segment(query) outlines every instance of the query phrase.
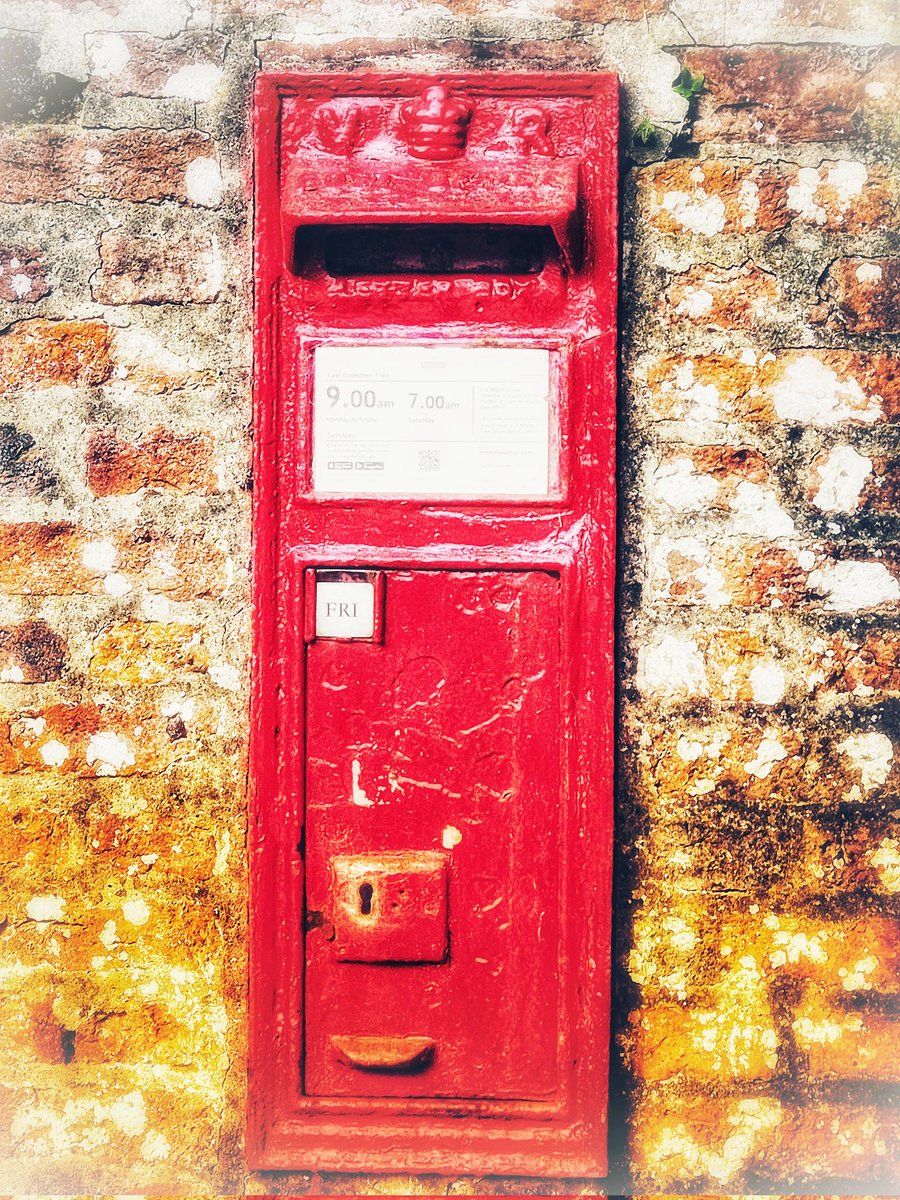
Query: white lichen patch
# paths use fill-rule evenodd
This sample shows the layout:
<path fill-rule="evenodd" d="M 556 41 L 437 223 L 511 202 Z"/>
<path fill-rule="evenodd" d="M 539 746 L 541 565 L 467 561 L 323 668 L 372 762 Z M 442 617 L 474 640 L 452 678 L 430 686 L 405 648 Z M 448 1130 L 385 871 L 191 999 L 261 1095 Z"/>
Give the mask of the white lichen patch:
<path fill-rule="evenodd" d="M 676 752 L 682 761 L 690 763 L 698 760 L 704 752 L 703 742 L 681 735 L 676 744 Z"/>
<path fill-rule="evenodd" d="M 822 595 L 824 605 L 828 610 L 845 612 L 864 611 L 895 602 L 900 598 L 900 584 L 883 563 L 844 560 L 812 571 L 808 578 L 808 586 L 811 591 Z"/>
<path fill-rule="evenodd" d="M 845 1033 L 858 1033 L 863 1027 L 862 1018 L 856 1014 L 851 1014 L 837 1019 L 830 1019 L 824 1016 L 817 1019 L 804 1015 L 797 1018 L 792 1024 L 792 1028 L 802 1048 L 808 1048 L 814 1044 L 825 1045 L 834 1043 L 843 1037 Z"/>
<path fill-rule="evenodd" d="M 882 280 L 883 274 L 882 268 L 878 263 L 870 262 L 866 262 L 859 265 L 855 271 L 855 275 L 858 282 L 865 286 L 870 286 L 879 284 Z"/>
<path fill-rule="evenodd" d="M 54 767 L 60 767 L 69 757 L 69 748 L 57 740 L 51 739 L 42 745 L 39 750 L 40 755 L 43 761 L 47 766 Z"/>
<path fill-rule="evenodd" d="M 882 839 L 878 846 L 869 856 L 868 861 L 877 872 L 885 890 L 893 894 L 900 892 L 900 842 L 895 838 L 887 837 Z"/>
<path fill-rule="evenodd" d="M 759 663 L 753 667 L 749 673 L 749 681 L 754 702 L 761 704 L 772 705 L 779 703 L 784 698 L 785 686 L 785 677 L 783 669 L 771 659 Z"/>
<path fill-rule="evenodd" d="M 893 746 L 889 737 L 877 731 L 850 735 L 837 745 L 837 749 L 848 757 L 852 767 L 860 772 L 860 785 L 866 794 L 885 783 L 890 773 L 893 761 Z M 852 798 L 849 792 L 844 798 Z"/>
<path fill-rule="evenodd" d="M 114 33 L 88 35 L 85 41 L 92 74 L 98 78 L 108 80 L 122 73 L 132 58 L 128 45 L 122 37 Z"/>
<path fill-rule="evenodd" d="M 184 66 L 173 73 L 166 81 L 161 90 L 161 95 L 179 98 L 198 103 L 203 103 L 210 100 L 222 80 L 223 70 L 214 63 L 196 63 Z"/>
<path fill-rule="evenodd" d="M 729 501 L 729 506 L 734 515 L 732 525 L 735 532 L 767 539 L 776 539 L 793 535 L 795 528 L 793 519 L 783 510 L 771 489 L 743 479 L 737 486 L 734 494 Z"/>
<path fill-rule="evenodd" d="M 696 931 L 682 916 L 672 915 L 664 921 L 664 926 L 669 935 L 669 944 L 677 951 L 681 953 L 687 953 L 693 950 L 698 942 L 698 936 Z"/>
<path fill-rule="evenodd" d="M 125 576 L 117 572 L 111 572 L 104 577 L 103 586 L 107 594 L 118 598 L 128 594 L 132 589 L 132 585 Z"/>
<path fill-rule="evenodd" d="M 673 698 L 683 698 L 708 695 L 709 689 L 703 656 L 695 640 L 687 635 L 666 634 L 639 649 L 636 682 L 637 687 L 642 693 Z"/>
<path fill-rule="evenodd" d="M 658 465 L 652 472 L 651 481 L 652 494 L 656 501 L 678 512 L 699 511 L 707 508 L 717 496 L 720 486 L 713 476 L 697 471 L 690 456 L 684 455 Z"/>
<path fill-rule="evenodd" d="M 135 764 L 135 755 L 129 742 L 119 734 L 109 731 L 103 731 L 90 736 L 86 751 L 86 761 L 89 766 L 96 764 L 96 775 L 101 776 L 115 776 L 121 771 Z"/>
<path fill-rule="evenodd" d="M 240 691 L 241 681 L 241 675 L 237 668 L 227 663 L 215 663 L 208 668 L 208 675 L 215 684 L 227 690 L 234 692 Z"/>
<path fill-rule="evenodd" d="M 118 550 L 111 541 L 105 540 L 86 543 L 82 550 L 82 564 L 89 570 L 101 575 L 105 575 L 111 572 L 117 560 Z"/>
<path fill-rule="evenodd" d="M 857 509 L 863 487 L 872 473 L 873 467 L 871 459 L 861 454 L 851 445 L 840 444 L 833 447 L 824 457 L 817 460 L 815 470 L 818 482 L 818 487 L 812 502 L 820 511 L 829 512 L 851 513 Z"/>
<path fill-rule="evenodd" d="M 149 906 L 142 896 L 133 896 L 122 903 L 122 916 L 130 924 L 136 926 L 144 926 L 148 921 L 152 912 Z"/>
<path fill-rule="evenodd" d="M 190 200 L 199 206 L 213 208 L 221 202 L 224 190 L 224 184 L 220 167 L 215 159 L 208 157 L 197 157 L 188 164 L 185 174 L 185 189 Z"/>
<path fill-rule="evenodd" d="M 788 752 L 774 733 L 766 732 L 763 737 L 752 760 L 746 763 L 744 769 L 746 773 L 761 779 L 767 778 L 776 764 L 786 758 Z"/>
<path fill-rule="evenodd" d="M 141 1149 L 141 1159 L 146 1162 L 156 1162 L 165 1160 L 170 1156 L 172 1147 L 170 1143 L 163 1134 L 157 1131 L 152 1131 L 145 1136 Z"/>
<path fill-rule="evenodd" d="M 38 922 L 62 922 L 65 918 L 65 910 L 67 902 L 63 897 L 56 895 L 39 895 L 31 898 L 26 904 L 25 909 L 27 917 L 31 920 Z"/>
<path fill-rule="evenodd" d="M 779 969 L 789 964 L 794 965 L 804 961 L 821 965 L 828 961 L 828 955 L 824 943 L 829 935 L 824 931 L 809 933 L 801 931 L 797 932 L 776 928 L 772 932 L 771 944 L 773 948 L 769 953 L 768 962 L 772 968 Z"/>
<path fill-rule="evenodd" d="M 674 310 L 679 315 L 684 315 L 697 320 L 709 313 L 713 306 L 713 297 L 711 293 L 704 289 L 689 285 L 684 288 L 683 296 Z"/>
<path fill-rule="evenodd" d="M 877 970 L 879 963 L 878 959 L 872 955 L 867 955 L 861 959 L 857 960 L 849 969 L 840 971 L 843 989 L 852 992 L 872 990 L 872 983 L 868 977 Z"/>
<path fill-rule="evenodd" d="M 98 939 L 104 946 L 107 950 L 112 950 L 118 945 L 119 941 L 116 923 L 114 920 L 107 920 L 102 930 L 98 935 Z"/>
<path fill-rule="evenodd" d="M 737 202 L 740 215 L 740 225 L 745 229 L 751 229 L 756 225 L 759 206 L 759 187 L 754 181 L 745 178 L 740 185 L 737 198 Z"/>
<path fill-rule="evenodd" d="M 671 191 L 664 194 L 660 206 L 682 228 L 692 233 L 715 237 L 723 231 L 726 221 L 726 211 L 725 204 L 719 196 L 708 194 L 701 186 L 692 194 L 681 191 Z"/>
<path fill-rule="evenodd" d="M 816 194 L 823 181 L 819 170 L 813 167 L 801 167 L 798 171 L 796 181 L 788 187 L 786 204 L 789 209 L 803 219 L 816 224 L 824 224 L 828 215 L 826 209 L 816 201 Z"/>
<path fill-rule="evenodd" d="M 781 420 L 817 426 L 831 426 L 850 420 L 866 423 L 873 423 L 883 416 L 881 397 L 867 396 L 855 378 L 840 379 L 834 370 L 813 355 L 805 355 L 791 361 L 773 385 L 772 398 L 775 411 Z"/>

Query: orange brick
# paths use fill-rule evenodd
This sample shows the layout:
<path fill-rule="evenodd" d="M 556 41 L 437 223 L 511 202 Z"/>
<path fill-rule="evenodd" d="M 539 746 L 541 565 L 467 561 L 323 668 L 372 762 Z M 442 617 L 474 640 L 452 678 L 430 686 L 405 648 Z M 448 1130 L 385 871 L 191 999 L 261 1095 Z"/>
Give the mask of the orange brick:
<path fill-rule="evenodd" d="M 187 624 L 130 621 L 107 630 L 95 640 L 89 670 L 92 676 L 104 683 L 118 685 L 143 685 L 170 682 L 184 672 L 194 673 L 205 671 L 209 664 L 209 655 L 202 641 L 201 631 Z"/>
<path fill-rule="evenodd" d="M 173 741 L 170 736 L 167 719 L 149 704 L 127 709 L 115 709 L 87 703 L 55 704 L 7 715 L 2 721 L 8 737 L 0 747 L 0 770 L 9 772 L 23 769 L 50 770 L 98 777 L 151 773 L 164 769 L 168 764 L 190 751 L 192 739 L 181 737 Z"/>
<path fill-rule="evenodd" d="M 895 222 L 897 213 L 897 179 L 883 167 L 858 161 L 822 162 L 819 167 L 796 167 L 786 176 L 788 212 L 794 221 L 837 232 L 860 233 L 889 227 Z"/>
<path fill-rule="evenodd" d="M 695 322 L 705 327 L 728 329 L 735 328 L 753 328 L 771 323 L 773 313 L 782 299 L 781 285 L 776 277 L 753 264 L 745 264 L 730 268 L 722 268 L 706 265 L 695 266 L 675 277 L 666 291 L 663 306 L 666 313 Z"/>
<path fill-rule="evenodd" d="M 201 76 L 222 65 L 226 40 L 221 35 L 205 30 L 191 30 L 170 38 L 158 38 L 148 34 L 130 33 L 116 35 L 118 44 L 123 44 L 127 51 L 127 57 L 121 69 L 111 73 L 103 69 L 108 34 L 88 35 L 85 40 L 88 57 L 95 67 L 91 85 L 118 96 L 166 97 L 172 94 L 170 80 L 178 71 L 193 72 Z"/>
<path fill-rule="evenodd" d="M 798 167 L 785 163 L 757 165 L 742 160 L 707 158 L 676 160 L 645 168 L 637 179 L 646 196 L 646 210 L 648 222 L 668 234 L 692 233 L 707 237 L 777 231 L 794 222 L 840 232 L 858 233 L 890 226 L 896 215 L 897 180 L 883 167 L 858 161 L 824 161 L 817 167 Z"/>
<path fill-rule="evenodd" d="M 32 387 L 47 387 L 61 384 L 82 387 L 96 386 L 107 381 L 112 373 L 114 366 L 111 350 L 111 332 L 108 326 L 99 321 L 53 321 L 34 319 L 15 324 L 0 335 L 0 391 L 12 391 Z"/>
<path fill-rule="evenodd" d="M 694 75 L 703 74 L 705 86 L 698 100 L 692 135 L 699 140 L 769 142 L 778 139 L 791 142 L 838 140 L 864 131 L 867 123 L 882 112 L 886 102 L 879 99 L 878 84 L 887 88 L 887 95 L 896 76 L 897 53 L 890 47 L 848 47 L 829 45 L 698 47 L 686 51 L 681 61 Z"/>
<path fill-rule="evenodd" d="M 190 231 L 173 240 L 152 236 L 135 236 L 119 230 L 103 233 L 100 244 L 101 270 L 91 281 L 93 297 L 104 304 L 123 305 L 142 303 L 208 303 L 218 298 L 222 280 L 222 262 L 216 239 L 212 235 L 197 231 Z"/>
<path fill-rule="evenodd" d="M 33 303 L 49 294 L 51 290 L 47 277 L 47 267 L 41 252 L 35 249 L 24 249 L 20 247 L 0 248 L 0 300 L 15 303 L 20 302 Z"/>
<path fill-rule="evenodd" d="M 667 445 L 661 451 L 652 473 L 652 495 L 661 505 L 679 512 L 716 510 L 731 511 L 740 495 L 741 484 L 749 483 L 760 486 L 771 486 L 772 481 L 767 461 L 760 452 L 747 447 L 719 446 Z"/>
<path fill-rule="evenodd" d="M 717 354 L 668 354 L 651 359 L 645 369 L 650 408 L 658 419 L 784 421 L 791 424 L 829 426 L 846 423 L 869 424 L 900 418 L 900 368 L 889 356 L 837 350 L 795 350 L 762 355 L 750 352 L 743 358 Z"/>
<path fill-rule="evenodd" d="M 900 1060 L 896 1053 L 899 1031 L 897 1017 L 838 1004 L 833 997 L 810 986 L 806 991 L 796 1011 L 791 1027 L 796 1045 L 804 1056 L 810 1077 L 826 1079 L 865 1079 L 881 1081 L 900 1082 Z"/>
<path fill-rule="evenodd" d="M 120 440 L 113 429 L 97 430 L 91 434 L 85 452 L 87 479 L 92 491 L 98 496 L 127 495 L 146 487 L 166 487 L 182 493 L 211 494 L 217 490 L 217 482 L 212 465 L 213 441 L 210 435 L 203 433 L 177 434 L 162 427 L 156 427 L 134 444 Z"/>
<path fill-rule="evenodd" d="M 837 633 L 813 640 L 805 652 L 804 670 L 809 684 L 817 691 L 868 697 L 878 694 L 900 694 L 900 636 L 887 632 L 873 632 L 859 639 L 843 633 Z"/>
<path fill-rule="evenodd" d="M 175 537 L 148 526 L 115 532 L 108 538 L 99 538 L 72 524 L 0 524 L 0 591 L 20 595 L 126 594 L 136 586 L 180 600 L 221 595 L 228 583 L 225 552 L 191 531 Z"/>
<path fill-rule="evenodd" d="M 829 804 L 842 800 L 851 803 L 875 799 L 883 788 L 890 796 L 900 774 L 900 756 L 894 753 L 888 735 L 876 732 L 832 731 L 824 734 L 797 721 L 789 724 L 775 718 L 722 713 L 700 725 L 690 718 L 658 724 L 643 719 L 638 750 L 639 787 L 648 804 L 682 812 L 722 797 L 769 805 L 777 800 Z"/>
<path fill-rule="evenodd" d="M 44 621 L 34 620 L 0 628 L 0 681 L 33 683 L 57 680 L 62 676 L 66 663 L 68 648 L 65 640 Z"/>
<path fill-rule="evenodd" d="M 672 1191 L 694 1183 L 710 1189 L 731 1189 L 749 1176 L 765 1186 L 766 1192 L 778 1193 L 786 1180 L 850 1179 L 864 1181 L 865 1188 L 891 1181 L 900 1162 L 900 1122 L 895 1112 L 870 1102 L 832 1103 L 816 1099 L 786 1102 L 771 1094 L 715 1096 L 700 1094 L 679 1097 L 668 1088 L 654 1088 L 639 1097 L 632 1119 L 632 1160 L 639 1185 Z"/>
<path fill-rule="evenodd" d="M 829 324 L 844 328 L 854 333 L 900 333 L 900 307 L 897 303 L 897 294 L 900 289 L 900 258 L 842 258 L 831 264 L 819 290 L 825 304 L 814 314 L 817 320 L 827 320 Z"/>
<path fill-rule="evenodd" d="M 653 552 L 649 569 L 650 589 L 656 598 L 677 604 L 721 606 L 731 604 L 747 607 L 785 608 L 799 605 L 808 599 L 807 587 L 811 568 L 801 564 L 798 550 L 742 541 L 706 543 L 697 538 L 662 540 Z"/>
<path fill-rule="evenodd" d="M 786 209 L 786 188 L 781 172 L 774 165 L 756 166 L 743 162 L 724 159 L 686 159 L 657 164 L 639 174 L 639 186 L 647 191 L 647 212 L 650 223 L 666 233 L 696 233 L 712 237 L 724 234 L 746 233 L 757 229 L 770 231 L 782 228 L 788 223 L 789 215 Z"/>
<path fill-rule="evenodd" d="M 711 1005 L 695 999 L 690 1005 L 658 1004 L 647 1006 L 631 1016 L 636 1030 L 631 1063 L 636 1075 L 645 1081 L 658 1081 L 681 1077 L 692 1081 L 717 1082 L 773 1078 L 777 1065 L 778 1038 L 768 993 L 759 973 L 737 965 L 714 991 Z"/>
<path fill-rule="evenodd" d="M 213 161 L 213 143 L 194 130 L 172 132 L 144 129 L 86 131 L 75 126 L 7 125 L 0 130 L 0 201 L 13 204 L 29 203 L 37 196 L 45 203 L 65 201 L 82 203 L 97 197 L 139 202 L 173 200 L 212 206 L 219 201 L 218 167 L 191 166 L 201 160 Z M 192 171 L 200 176 L 192 188 Z"/>
<path fill-rule="evenodd" d="M 605 23 L 616 20 L 631 21 L 641 21 L 650 15 L 662 13 L 668 10 L 670 0 L 630 0 L 555 0 L 554 14 L 562 20 L 592 23 Z M 472 6 L 473 0 L 468 0 L 468 4 Z"/>

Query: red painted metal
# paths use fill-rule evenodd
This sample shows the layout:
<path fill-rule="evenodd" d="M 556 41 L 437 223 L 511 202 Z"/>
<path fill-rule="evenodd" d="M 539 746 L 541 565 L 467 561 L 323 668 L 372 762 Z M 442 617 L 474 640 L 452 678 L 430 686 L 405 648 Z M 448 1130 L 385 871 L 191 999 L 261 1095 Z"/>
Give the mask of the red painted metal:
<path fill-rule="evenodd" d="M 404 75 L 278 75 L 260 77 L 255 102 L 256 198 L 255 650 L 251 760 L 251 1065 L 248 1158 L 254 1168 L 597 1175 L 605 1173 L 612 831 L 616 212 L 616 81 L 606 75 Z M 555 401 L 550 486 L 544 499 L 438 499 L 320 495 L 312 488 L 312 390 L 315 347 L 321 345 L 541 346 L 551 349 Z M 429 226 L 469 227 L 548 226 L 560 247 L 535 271 L 506 274 L 461 260 L 452 273 L 329 274 L 321 255 L 303 247 L 324 226 L 389 226 Z M 377 636 L 371 640 L 315 639 L 315 570 L 379 571 Z"/>

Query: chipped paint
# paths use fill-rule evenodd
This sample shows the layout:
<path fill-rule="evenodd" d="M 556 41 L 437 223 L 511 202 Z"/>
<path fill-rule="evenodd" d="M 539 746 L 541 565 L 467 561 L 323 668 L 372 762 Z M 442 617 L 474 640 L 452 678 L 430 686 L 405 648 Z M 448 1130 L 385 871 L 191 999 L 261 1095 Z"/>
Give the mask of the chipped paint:
<path fill-rule="evenodd" d="M 462 841 L 462 834 L 460 830 L 454 826 L 448 825 L 442 830 L 441 840 L 442 846 L 446 849 L 452 849 Z"/>
<path fill-rule="evenodd" d="M 375 801 L 370 798 L 362 787 L 360 781 L 362 766 L 360 760 L 354 759 L 351 764 L 351 803 L 360 807 L 374 807 Z"/>

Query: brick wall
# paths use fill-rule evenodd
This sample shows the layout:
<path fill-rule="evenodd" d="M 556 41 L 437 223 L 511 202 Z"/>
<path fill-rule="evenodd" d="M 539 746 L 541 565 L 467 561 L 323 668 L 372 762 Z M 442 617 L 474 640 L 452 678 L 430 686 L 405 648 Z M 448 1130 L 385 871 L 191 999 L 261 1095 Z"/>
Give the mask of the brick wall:
<path fill-rule="evenodd" d="M 888 47 L 888 1 L 526 0 L 514 5 L 464 0 L 438 5 L 277 0 L 7 0 L 0 22 L 0 398 L 0 910 L 0 1176 L 8 1193 L 140 1192 L 601 1191 L 590 1182 L 250 1177 L 243 1165 L 246 880 L 244 814 L 248 645 L 250 329 L 247 91 L 257 68 L 603 68 L 621 73 L 626 126 L 623 148 L 621 722 L 617 908 L 615 1187 L 658 1191 L 885 1191 L 896 1172 L 896 930 L 900 561 L 896 554 L 900 388 L 888 336 L 896 332 L 896 53 Z M 682 66 L 705 83 L 690 105 L 670 88 Z"/>

